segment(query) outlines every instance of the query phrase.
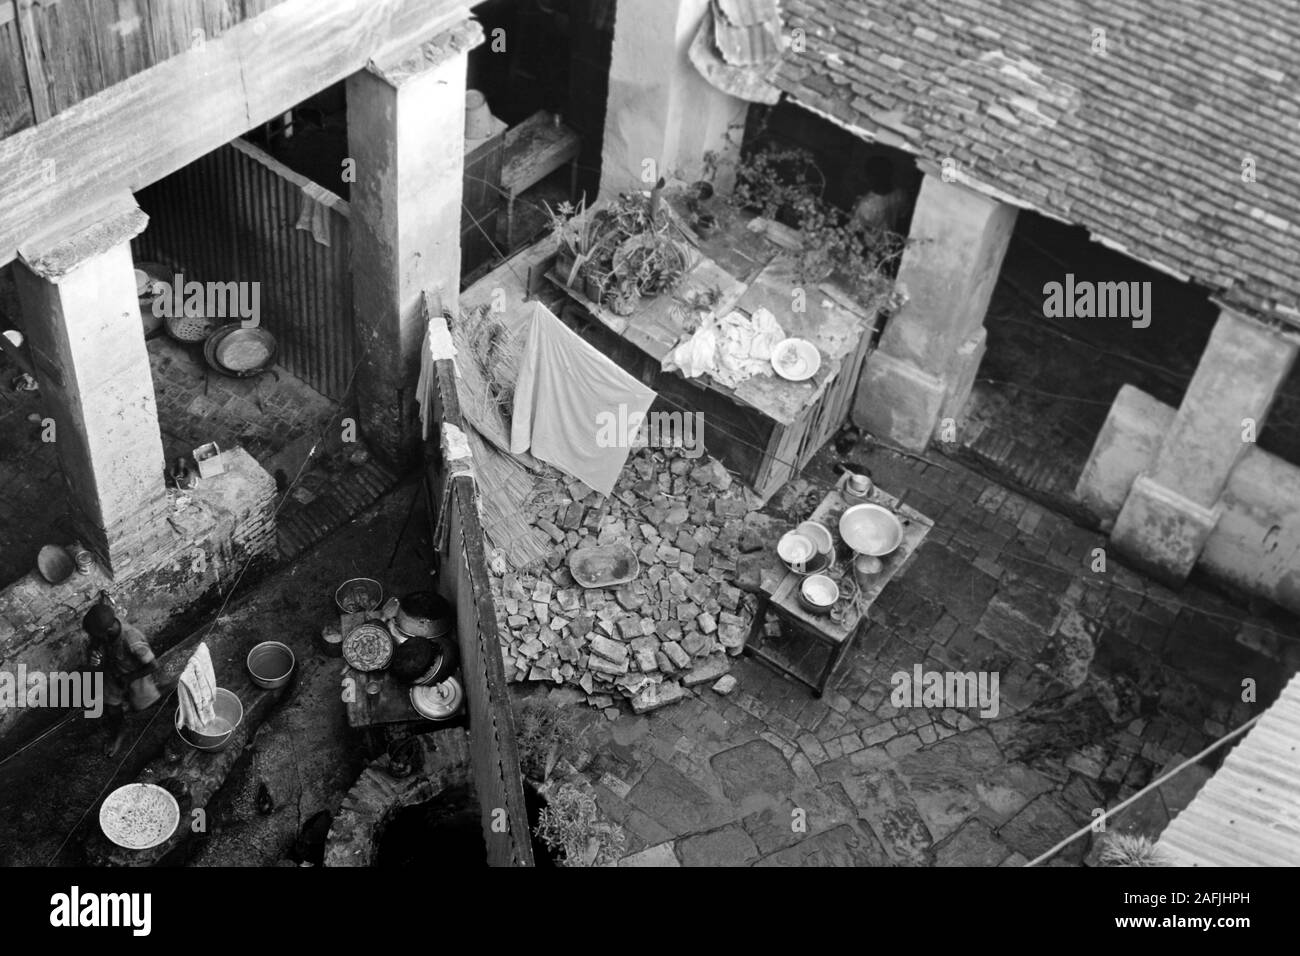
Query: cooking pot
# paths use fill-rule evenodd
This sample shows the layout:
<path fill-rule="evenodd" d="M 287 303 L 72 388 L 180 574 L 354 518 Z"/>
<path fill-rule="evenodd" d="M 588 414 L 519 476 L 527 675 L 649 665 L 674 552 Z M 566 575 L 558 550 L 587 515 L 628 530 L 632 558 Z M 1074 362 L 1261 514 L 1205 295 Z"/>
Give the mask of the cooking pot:
<path fill-rule="evenodd" d="M 396 627 L 405 635 L 431 638 L 445 635 L 451 630 L 454 618 L 451 606 L 445 599 L 431 591 L 421 591 L 406 595 L 401 599 L 395 622 Z"/>

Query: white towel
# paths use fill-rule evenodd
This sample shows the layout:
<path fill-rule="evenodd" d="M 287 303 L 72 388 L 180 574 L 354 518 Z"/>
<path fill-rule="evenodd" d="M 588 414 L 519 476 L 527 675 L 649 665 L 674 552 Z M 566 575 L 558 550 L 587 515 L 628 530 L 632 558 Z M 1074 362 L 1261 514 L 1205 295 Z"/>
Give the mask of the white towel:
<path fill-rule="evenodd" d="M 540 301 L 531 304 L 527 340 L 514 393 L 510 451 L 517 455 L 525 451 L 581 480 L 601 494 L 610 494 L 623 468 L 639 427 L 657 395 L 562 323 Z"/>
<path fill-rule="evenodd" d="M 753 375 L 771 371 L 770 361 L 774 348 L 786 335 L 774 316 L 768 309 L 760 307 L 749 316 L 735 310 L 722 318 L 708 317 L 691 336 L 678 343 L 665 357 L 661 365 L 664 371 L 680 370 L 685 377 L 692 378 L 707 372 L 720 384 L 733 389 Z"/>
<path fill-rule="evenodd" d="M 204 642 L 200 642 L 181 675 L 178 690 L 178 697 L 182 727 L 200 732 L 214 721 L 216 714 L 214 709 L 216 685 L 215 674 L 209 650 Z"/>
<path fill-rule="evenodd" d="M 341 201 L 339 197 L 315 183 L 307 182 L 302 187 L 302 201 L 297 221 L 295 225 L 297 229 L 310 231 L 316 243 L 327 246 L 331 245 L 330 238 L 330 209 L 335 207 Z"/>

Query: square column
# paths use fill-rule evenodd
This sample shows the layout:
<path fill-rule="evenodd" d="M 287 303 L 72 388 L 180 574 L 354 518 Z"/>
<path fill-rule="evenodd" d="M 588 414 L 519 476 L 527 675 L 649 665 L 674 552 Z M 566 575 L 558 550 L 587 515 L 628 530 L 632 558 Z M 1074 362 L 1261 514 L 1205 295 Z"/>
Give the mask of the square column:
<path fill-rule="evenodd" d="M 873 433 L 911 450 L 924 450 L 944 417 L 956 417 L 965 405 L 985 350 L 984 317 L 1019 210 L 932 175 L 925 176 L 913 216 L 909 244 L 903 255 L 896 282 L 908 300 L 888 322 L 877 350 L 867 358 L 855 400 L 853 421 Z"/>
<path fill-rule="evenodd" d="M 1111 539 L 1118 549 L 1151 575 L 1170 583 L 1181 583 L 1191 571 L 1221 513 L 1219 499 L 1231 473 L 1263 427 L 1268 411 L 1294 365 L 1300 343 L 1294 338 L 1232 311 L 1222 311 L 1180 406 L 1151 464 L 1136 478 L 1115 523 Z"/>
<path fill-rule="evenodd" d="M 710 0 L 618 0 L 610 72 L 602 153 L 600 195 L 603 199 L 628 190 L 649 189 L 655 182 L 643 179 L 646 161 L 653 163 L 655 174 L 667 177 L 680 172 L 689 181 L 700 177 L 704 152 L 724 149 L 729 125 L 743 122 L 749 104 L 718 89 L 705 80 L 689 59 L 689 47 L 704 17 L 710 13 Z"/>
<path fill-rule="evenodd" d="M 75 524 L 82 541 L 116 577 L 167 537 L 167 501 L 164 477 L 165 464 L 149 358 L 141 328 L 130 240 L 144 230 L 148 220 L 130 196 L 123 196 L 71 227 L 22 247 L 14 272 L 45 416 L 54 421 L 54 440 Z"/>
<path fill-rule="evenodd" d="M 351 267 L 356 335 L 363 355 L 356 382 L 362 430 L 377 452 L 401 469 L 418 457 L 420 434 L 416 393 L 423 337 L 422 304 L 426 291 L 435 307 L 455 315 L 458 309 L 467 55 L 483 39 L 480 25 L 468 21 L 424 43 L 372 61 L 368 68 L 349 77 L 346 83 L 349 155 L 356 167 L 350 195 Z"/>

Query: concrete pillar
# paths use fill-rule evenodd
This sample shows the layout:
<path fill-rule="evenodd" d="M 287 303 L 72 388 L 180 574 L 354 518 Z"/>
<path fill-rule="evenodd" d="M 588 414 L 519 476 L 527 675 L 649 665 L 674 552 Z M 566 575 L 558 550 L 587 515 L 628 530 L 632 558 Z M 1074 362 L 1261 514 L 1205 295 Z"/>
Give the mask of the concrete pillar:
<path fill-rule="evenodd" d="M 418 454 L 420 433 L 416 392 L 423 335 L 422 294 L 453 316 L 457 312 L 460 277 L 460 236 L 467 54 L 483 37 L 478 23 L 468 21 L 415 48 L 372 61 L 368 68 L 349 77 L 346 84 L 349 152 L 357 174 L 350 191 L 351 263 L 355 328 L 363 354 L 356 381 L 362 431 L 378 453 L 400 468 L 410 464 Z"/>
<path fill-rule="evenodd" d="M 957 417 L 968 399 L 987 342 L 983 321 L 1015 221 L 1017 209 L 931 175 L 925 176 L 913 216 L 909 244 L 900 263 L 897 284 L 908 299 L 887 324 L 878 349 L 867 358 L 856 396 L 853 417 L 856 424 L 907 449 L 924 450 L 943 418 Z"/>
<path fill-rule="evenodd" d="M 690 61 L 688 51 L 697 30 L 710 7 L 709 0 L 618 0 L 610 72 L 602 154 L 600 195 L 603 199 L 627 190 L 651 188 L 656 176 L 681 174 L 687 182 L 701 177 L 704 152 L 725 150 L 728 126 L 743 122 L 748 104 L 715 88 L 704 79 Z"/>
<path fill-rule="evenodd" d="M 1153 462 L 1135 479 L 1111 533 L 1114 546 L 1150 574 L 1169 583 L 1181 583 L 1190 572 L 1221 513 L 1219 498 L 1233 470 L 1263 427 L 1269 408 L 1293 367 L 1299 347 L 1295 339 L 1241 315 L 1225 310 L 1220 316 L 1176 415 L 1166 432 Z"/>
<path fill-rule="evenodd" d="M 130 196 L 122 196 L 70 228 L 24 246 L 13 269 L 44 412 L 54 423 L 53 435 L 75 524 L 83 542 L 115 576 L 130 568 L 138 557 L 152 553 L 168 531 L 164 458 L 149 359 L 141 329 L 130 241 L 149 221 Z"/>

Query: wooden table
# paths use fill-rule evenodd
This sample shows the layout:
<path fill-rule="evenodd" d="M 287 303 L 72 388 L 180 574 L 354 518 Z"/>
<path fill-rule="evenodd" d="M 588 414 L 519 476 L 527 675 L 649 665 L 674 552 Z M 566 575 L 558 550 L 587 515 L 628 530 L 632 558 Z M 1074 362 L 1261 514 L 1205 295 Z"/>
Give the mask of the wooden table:
<path fill-rule="evenodd" d="M 503 238 L 506 249 L 510 248 L 513 236 L 514 204 L 518 195 L 568 163 L 570 167 L 570 202 L 577 193 L 578 160 L 582 147 L 581 137 L 573 130 L 559 121 L 556 114 L 542 110 L 506 131 L 504 138 L 504 158 L 501 174 L 501 185 L 506 197 L 506 213 Z"/>
<path fill-rule="evenodd" d="M 552 269 L 546 277 L 601 326 L 631 348 L 609 348 L 606 354 L 663 396 L 671 409 L 704 413 L 705 442 L 711 452 L 735 468 L 763 502 L 804 466 L 844 421 L 871 342 L 874 319 L 833 280 L 804 286 L 795 277 L 793 256 L 750 233 L 746 221 L 737 219 L 732 226 L 746 235 L 715 237 L 704 249 L 746 244 L 760 260 L 738 277 L 697 247 L 694 265 L 675 294 L 640 300 L 631 316 L 619 316 L 589 298 Z M 817 373 L 807 382 L 790 382 L 769 371 L 753 375 L 732 389 L 705 374 L 688 380 L 679 372 L 661 372 L 663 360 L 686 335 L 680 301 L 711 289 L 721 294 L 713 312 L 720 317 L 735 309 L 750 315 L 761 306 L 771 310 L 787 336 L 807 339 L 816 346 L 823 360 Z M 792 308 L 796 289 L 804 290 L 802 311 Z"/>
<path fill-rule="evenodd" d="M 836 616 L 811 614 L 799 603 L 799 588 L 804 577 L 788 571 L 772 590 L 760 587 L 758 604 L 745 647 L 745 652 L 812 688 L 816 696 L 820 697 L 863 626 L 869 608 L 890 581 L 901 572 L 933 526 L 932 521 L 877 487 L 865 498 L 851 498 L 843 495 L 846 474 L 814 511 L 809 520 L 818 521 L 830 529 L 836 540 L 837 556 L 835 567 L 827 573 L 840 586 L 841 602 L 833 611 Z M 883 568 L 854 599 L 853 554 L 840 541 L 838 531 L 839 518 L 849 506 L 866 502 L 887 507 L 900 518 L 904 531 L 902 543 L 892 554 L 882 558 Z M 795 651 L 794 655 L 782 654 L 766 646 L 764 627 L 769 610 L 798 637 L 807 638 L 808 645 Z M 818 649 L 826 652 L 827 660 L 815 674 L 809 675 L 807 661 Z"/>

